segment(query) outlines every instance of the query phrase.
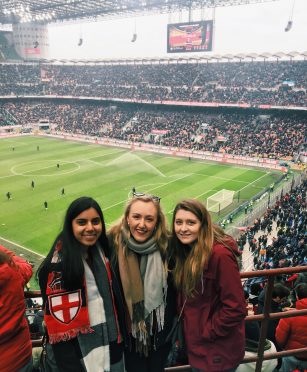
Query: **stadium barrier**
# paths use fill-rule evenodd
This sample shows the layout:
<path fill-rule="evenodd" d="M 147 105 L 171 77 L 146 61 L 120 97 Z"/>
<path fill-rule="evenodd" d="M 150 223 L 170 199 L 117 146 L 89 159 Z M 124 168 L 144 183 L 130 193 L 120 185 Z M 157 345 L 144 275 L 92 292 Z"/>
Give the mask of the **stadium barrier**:
<path fill-rule="evenodd" d="M 276 313 L 269 313 L 272 298 L 272 294 L 275 276 L 286 275 L 291 275 L 295 273 L 307 272 L 307 266 L 298 266 L 295 267 L 245 272 L 240 273 L 242 282 L 247 279 L 251 278 L 264 277 L 267 281 L 267 287 L 264 305 L 264 313 L 260 315 L 247 316 L 245 321 L 252 321 L 256 320 L 261 322 L 259 346 L 257 352 L 257 356 L 251 357 L 244 357 L 241 364 L 252 362 L 256 362 L 255 372 L 261 372 L 263 361 L 280 358 L 284 356 L 294 355 L 298 355 L 304 352 L 307 352 L 307 347 L 290 350 L 264 354 L 266 335 L 268 327 L 268 323 L 270 319 L 278 319 L 303 315 L 307 315 L 307 309 L 301 310 L 294 310 Z M 165 368 L 165 372 L 186 372 L 191 371 L 191 367 L 188 365 L 181 366 L 169 367 Z M 25 298 L 36 298 L 40 297 L 40 291 L 25 291 Z M 38 347 L 42 345 L 42 339 L 37 340 L 32 340 L 32 347 Z"/>

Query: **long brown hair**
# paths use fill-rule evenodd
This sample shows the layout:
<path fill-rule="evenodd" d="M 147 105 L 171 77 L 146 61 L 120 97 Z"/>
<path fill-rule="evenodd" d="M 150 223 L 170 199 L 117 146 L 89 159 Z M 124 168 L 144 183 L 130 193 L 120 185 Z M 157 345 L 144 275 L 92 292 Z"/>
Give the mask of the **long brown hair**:
<path fill-rule="evenodd" d="M 169 235 L 166 225 L 166 220 L 159 201 L 149 195 L 143 195 L 134 197 L 128 201 L 125 209 L 124 214 L 119 223 L 116 224 L 109 229 L 108 234 L 112 236 L 114 240 L 114 245 L 117 252 L 120 247 L 123 247 L 125 249 L 123 241 L 121 234 L 123 229 L 128 235 L 128 239 L 130 236 L 130 230 L 127 222 L 127 218 L 130 212 L 132 206 L 135 202 L 140 200 L 146 203 L 153 203 L 157 211 L 157 222 L 153 237 L 157 243 L 161 254 L 164 259 L 167 254 L 167 249 L 168 245 Z"/>
<path fill-rule="evenodd" d="M 182 291 L 185 296 L 193 296 L 197 285 L 201 278 L 203 271 L 208 265 L 212 252 L 214 240 L 228 246 L 227 240 L 232 239 L 231 237 L 224 233 L 222 229 L 212 223 L 212 220 L 210 214 L 202 203 L 195 199 L 187 199 L 178 203 L 175 208 L 173 213 L 172 230 L 172 251 L 175 261 L 175 266 L 173 272 L 175 285 L 178 290 Z M 177 237 L 175 231 L 174 226 L 176 215 L 179 210 L 184 210 L 193 213 L 197 218 L 201 224 L 197 239 L 191 247 L 181 243 Z"/>

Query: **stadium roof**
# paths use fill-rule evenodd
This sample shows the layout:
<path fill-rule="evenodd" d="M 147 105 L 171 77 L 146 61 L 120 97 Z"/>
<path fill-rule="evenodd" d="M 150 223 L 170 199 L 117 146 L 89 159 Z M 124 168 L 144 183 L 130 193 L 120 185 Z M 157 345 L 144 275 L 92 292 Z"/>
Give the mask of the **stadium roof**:
<path fill-rule="evenodd" d="M 128 17 L 132 15 L 156 12 L 170 12 L 187 9 L 220 7 L 254 3 L 258 3 L 271 2 L 280 0 L 184 0 L 0 0 L 0 24 L 10 24 L 26 22 L 51 23 L 51 22 L 68 21 L 89 18 L 94 19 L 98 17 L 115 17 L 124 16 Z"/>
<path fill-rule="evenodd" d="M 161 58 L 162 57 L 150 58 L 122 58 L 116 59 L 112 58 L 106 59 L 51 59 L 29 60 L 23 62 L 27 63 L 42 64 L 83 65 L 113 65 L 154 64 L 198 63 L 221 62 L 233 62 L 244 61 L 248 62 L 253 61 L 268 61 L 291 60 L 307 60 L 307 51 L 303 52 L 298 52 L 294 51 L 287 53 L 282 52 L 272 53 L 249 53 L 245 54 L 241 53 L 235 54 L 216 55 L 188 56 L 176 56 Z"/>

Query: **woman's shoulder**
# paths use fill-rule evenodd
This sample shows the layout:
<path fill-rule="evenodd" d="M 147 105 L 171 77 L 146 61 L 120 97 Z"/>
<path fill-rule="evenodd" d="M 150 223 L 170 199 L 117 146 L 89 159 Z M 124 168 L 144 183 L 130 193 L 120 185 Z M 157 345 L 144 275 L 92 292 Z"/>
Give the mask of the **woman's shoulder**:
<path fill-rule="evenodd" d="M 213 245 L 211 258 L 214 259 L 219 259 L 229 257 L 233 258 L 238 257 L 242 256 L 241 255 L 240 251 L 238 249 L 237 244 L 233 238 L 232 237 L 226 238 L 228 239 L 224 241 L 226 242 L 219 242 L 215 241 Z"/>

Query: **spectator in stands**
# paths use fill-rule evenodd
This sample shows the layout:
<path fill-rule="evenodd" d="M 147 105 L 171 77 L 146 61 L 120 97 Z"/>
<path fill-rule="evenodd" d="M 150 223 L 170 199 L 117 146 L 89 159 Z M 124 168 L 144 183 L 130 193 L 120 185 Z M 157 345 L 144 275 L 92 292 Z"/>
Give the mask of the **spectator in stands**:
<path fill-rule="evenodd" d="M 290 290 L 281 283 L 276 283 L 274 286 L 272 293 L 272 298 L 270 306 L 269 312 L 275 313 L 283 311 L 283 304 L 285 304 L 290 294 Z M 276 328 L 278 324 L 278 319 L 270 319 L 269 321 L 267 334 L 267 338 L 272 341 L 276 344 L 275 334 Z M 260 294 L 258 300 L 258 306 L 257 313 L 262 314 L 264 310 L 264 305 L 267 287 L 265 287 Z"/>
<path fill-rule="evenodd" d="M 257 356 L 258 346 L 259 348 L 260 333 L 260 329 L 258 321 L 245 321 L 245 335 L 246 339 L 245 350 L 245 357 Z M 276 359 L 272 359 L 263 361 L 261 372 L 272 372 L 277 364 Z M 237 372 L 254 372 L 256 368 L 256 362 L 250 362 L 248 363 L 240 364 L 236 371 Z M 264 347 L 264 354 L 276 352 L 276 348 L 272 341 L 266 339 Z M 253 304 L 249 302 L 249 295 L 248 291 L 244 291 L 245 301 L 246 299 L 247 313 L 249 315 L 254 315 Z"/>
<path fill-rule="evenodd" d="M 173 226 L 172 249 L 175 261 L 174 276 L 175 285 L 180 292 L 179 299 L 180 306 L 183 310 L 183 316 L 184 330 L 188 356 L 192 371 L 204 371 L 208 372 L 217 371 L 235 371 L 244 356 L 245 335 L 244 328 L 244 319 L 246 315 L 246 307 L 236 258 L 240 255 L 234 240 L 217 226 L 213 225 L 208 211 L 198 200 L 183 200 L 183 201 L 176 205 L 173 216 Z"/>
<path fill-rule="evenodd" d="M 286 350 L 296 349 L 306 347 L 307 343 L 307 315 L 280 319 L 276 331 L 276 340 L 281 347 Z M 303 371 L 307 370 L 307 352 L 293 356 L 287 356 L 282 358 L 282 372 L 294 371 L 296 368 Z M 295 290 L 297 298 L 296 305 L 296 310 L 307 309 L 307 284 L 305 283 L 299 285 Z"/>
<path fill-rule="evenodd" d="M 263 269 L 267 267 L 275 268 L 302 265 L 307 261 L 307 249 L 305 232 L 307 227 L 306 201 L 307 181 L 305 180 L 290 192 L 280 196 L 272 206 L 259 221 L 261 222 L 250 228 L 250 234 L 249 245 L 254 255 L 255 269 Z M 303 273 L 293 275 L 287 279 L 287 285 L 293 289 L 300 283 L 307 282 L 307 276 Z M 266 247 L 265 263 L 260 261 L 260 250 L 256 247 Z M 277 236 L 269 237 L 266 233 L 273 224 L 274 231 L 276 225 Z M 254 235 L 260 230 L 265 234 L 262 234 L 256 239 Z"/>
<path fill-rule="evenodd" d="M 128 203 L 121 221 L 109 230 L 109 242 L 116 256 L 117 267 L 115 269 L 121 279 L 124 296 L 129 315 L 128 319 L 131 334 L 132 350 L 126 349 L 125 358 L 127 372 L 163 372 L 171 344 L 165 341 L 167 336 L 170 331 L 176 311 L 176 297 L 168 269 L 169 264 L 167 255 L 168 243 L 168 233 L 166 227 L 165 217 L 160 206 L 160 198 L 142 193 L 134 193 L 133 197 Z"/>
<path fill-rule="evenodd" d="M 124 372 L 123 353 L 123 340 L 124 334 L 120 332 L 120 323 L 124 318 L 123 310 L 120 306 L 121 302 L 118 283 L 111 273 L 108 257 L 109 254 L 103 215 L 98 203 L 90 197 L 80 197 L 72 202 L 67 210 L 62 231 L 56 238 L 50 251 L 38 270 L 38 277 L 43 299 L 44 319 L 49 341 L 52 347 L 57 366 L 62 371 L 87 371 L 91 372 L 108 370 L 119 372 Z"/>
<path fill-rule="evenodd" d="M 271 303 L 268 311 L 272 313 L 282 312 L 284 306 L 289 304 L 288 302 L 288 298 L 290 294 L 290 290 L 281 283 L 276 283 L 273 288 L 272 295 Z M 278 319 L 269 319 L 268 323 L 267 336 L 266 334 L 267 339 L 273 342 L 278 352 L 281 350 L 275 338 L 275 333 L 278 323 Z M 258 300 L 258 305 L 257 314 L 262 314 L 264 311 L 264 306 L 266 294 L 267 287 L 265 287 L 259 295 Z M 279 357 L 278 361 L 277 370 L 279 370 L 281 366 L 281 360 Z"/>
<path fill-rule="evenodd" d="M 24 315 L 25 311 L 24 286 L 30 279 L 32 275 L 32 266 L 27 262 L 2 246 L 0 246 L 0 356 L 0 371 L 7 372 L 11 371 L 22 372 L 32 372 L 32 347 L 29 329 L 27 321 Z"/>
<path fill-rule="evenodd" d="M 40 337 L 42 337 L 44 333 L 43 323 L 44 315 L 44 311 L 41 309 L 36 312 L 33 322 L 33 324 L 37 332 L 38 332 Z"/>

